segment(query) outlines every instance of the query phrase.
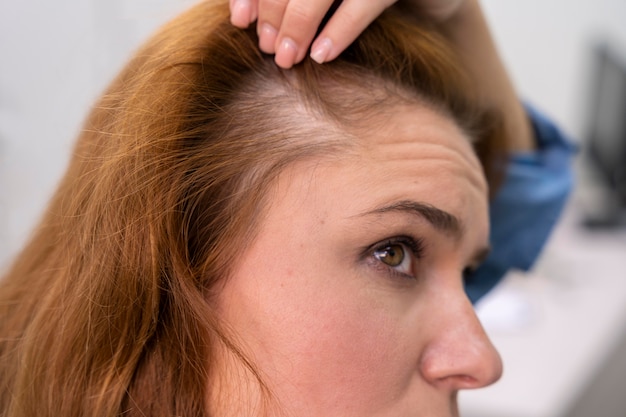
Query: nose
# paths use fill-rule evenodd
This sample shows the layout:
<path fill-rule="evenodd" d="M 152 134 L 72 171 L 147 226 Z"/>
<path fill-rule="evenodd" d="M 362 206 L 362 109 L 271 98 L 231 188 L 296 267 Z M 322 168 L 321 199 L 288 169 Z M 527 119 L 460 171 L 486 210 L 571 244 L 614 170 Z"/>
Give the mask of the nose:
<path fill-rule="evenodd" d="M 497 381 L 502 376 L 502 362 L 499 354 L 489 339 L 479 321 L 469 300 L 464 296 L 460 296 L 455 300 L 446 300 L 446 304 L 438 303 L 438 311 L 432 316 L 431 336 L 428 343 L 421 356 L 419 366 L 423 378 L 436 387 L 452 391 L 463 389 L 474 389 L 489 385 Z"/>

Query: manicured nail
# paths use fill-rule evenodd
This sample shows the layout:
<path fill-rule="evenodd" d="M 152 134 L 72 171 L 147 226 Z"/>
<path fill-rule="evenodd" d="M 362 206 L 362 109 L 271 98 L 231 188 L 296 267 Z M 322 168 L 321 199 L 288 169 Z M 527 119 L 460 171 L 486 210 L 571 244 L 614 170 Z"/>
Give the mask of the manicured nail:
<path fill-rule="evenodd" d="M 324 63 L 328 57 L 332 46 L 332 42 L 328 38 L 324 38 L 323 40 L 316 42 L 316 45 L 312 49 L 310 56 L 313 60 L 320 64 Z"/>
<path fill-rule="evenodd" d="M 289 38 L 284 38 L 281 42 L 279 48 L 276 52 L 275 61 L 277 65 L 283 68 L 287 69 L 292 67 L 295 61 L 297 54 L 297 47 L 294 41 Z"/>
<path fill-rule="evenodd" d="M 231 9 L 231 23 L 235 26 L 242 28 L 247 28 L 251 20 L 251 7 L 250 0 L 235 0 Z"/>
<path fill-rule="evenodd" d="M 259 32 L 259 46 L 261 50 L 267 53 L 275 53 L 275 44 L 277 35 L 277 31 L 274 27 L 267 23 L 263 23 Z"/>

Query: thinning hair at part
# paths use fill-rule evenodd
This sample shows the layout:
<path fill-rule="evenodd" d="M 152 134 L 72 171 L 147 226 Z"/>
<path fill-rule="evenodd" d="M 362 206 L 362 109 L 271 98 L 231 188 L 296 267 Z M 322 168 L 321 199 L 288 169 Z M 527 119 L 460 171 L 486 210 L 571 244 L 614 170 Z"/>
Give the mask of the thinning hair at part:
<path fill-rule="evenodd" d="M 333 63 L 318 65 L 308 60 L 286 72 L 275 66 L 271 57 L 259 53 L 254 28 L 244 31 L 231 27 L 226 1 L 204 1 L 169 24 L 141 48 L 104 94 L 87 119 L 72 156 L 70 165 L 33 236 L 0 282 L 0 415 L 4 417 L 47 416 L 209 416 L 209 401 L 220 387 L 209 386 L 218 348 L 225 347 L 256 376 L 264 393 L 262 378 L 234 340 L 228 337 L 212 307 L 212 299 L 241 251 L 254 238 L 255 226 L 262 218 L 269 186 L 285 166 L 302 159 L 349 152 L 363 132 L 395 103 L 406 101 L 427 105 L 454 119 L 470 135 L 491 184 L 496 183 L 491 156 L 502 141 L 493 117 L 480 106 L 467 85 L 450 48 L 434 32 L 390 9 Z"/>

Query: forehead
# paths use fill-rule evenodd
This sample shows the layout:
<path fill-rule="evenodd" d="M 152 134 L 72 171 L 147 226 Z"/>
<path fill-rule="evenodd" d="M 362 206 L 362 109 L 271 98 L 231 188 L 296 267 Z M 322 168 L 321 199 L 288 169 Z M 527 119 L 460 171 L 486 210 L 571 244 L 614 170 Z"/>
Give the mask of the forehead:
<path fill-rule="evenodd" d="M 460 220 L 461 226 L 469 225 L 481 235 L 475 238 L 486 240 L 488 231 L 487 204 L 487 185 L 482 169 L 469 140 L 453 121 L 424 106 L 404 105 L 386 111 L 370 123 L 365 121 L 358 133 L 352 133 L 346 140 L 353 144 L 347 152 L 300 162 L 289 167 L 279 176 L 268 215 L 283 226 L 288 216 L 293 232 L 318 227 L 319 222 L 343 222 L 382 207 L 412 201 L 431 206 L 449 213 Z M 302 223 L 295 222 L 300 215 Z"/>
<path fill-rule="evenodd" d="M 354 143 L 358 149 L 357 154 L 363 164 L 390 164 L 399 166 L 407 164 L 414 169 L 428 170 L 439 167 L 437 171 L 446 170 L 464 177 L 476 188 L 486 193 L 487 186 L 480 163 L 471 145 L 471 138 L 449 117 L 424 105 L 397 105 L 377 116 L 372 123 L 372 127 L 363 129 L 355 138 Z"/>

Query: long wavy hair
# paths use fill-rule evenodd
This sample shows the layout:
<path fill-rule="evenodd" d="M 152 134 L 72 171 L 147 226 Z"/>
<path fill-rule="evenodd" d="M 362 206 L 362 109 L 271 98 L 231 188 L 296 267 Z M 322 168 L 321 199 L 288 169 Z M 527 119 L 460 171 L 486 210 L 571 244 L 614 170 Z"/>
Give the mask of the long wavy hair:
<path fill-rule="evenodd" d="M 0 283 L 0 416 L 208 416 L 209 384 L 217 344 L 228 347 L 254 374 L 254 367 L 225 334 L 210 303 L 239 254 L 254 237 L 255 227 L 262 219 L 268 187 L 285 166 L 297 160 L 323 154 L 342 155 L 385 109 L 401 101 L 418 102 L 450 116 L 469 134 L 491 184 L 498 182 L 493 156 L 504 149 L 495 111 L 480 108 L 449 46 L 436 32 L 391 8 L 334 62 L 320 65 L 308 60 L 288 71 L 278 68 L 271 57 L 258 51 L 255 29 L 241 30 L 230 26 L 227 1 L 204 1 L 167 25 L 140 49 L 101 98 L 85 122 L 66 173 L 35 232 Z"/>

